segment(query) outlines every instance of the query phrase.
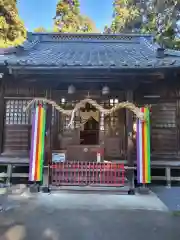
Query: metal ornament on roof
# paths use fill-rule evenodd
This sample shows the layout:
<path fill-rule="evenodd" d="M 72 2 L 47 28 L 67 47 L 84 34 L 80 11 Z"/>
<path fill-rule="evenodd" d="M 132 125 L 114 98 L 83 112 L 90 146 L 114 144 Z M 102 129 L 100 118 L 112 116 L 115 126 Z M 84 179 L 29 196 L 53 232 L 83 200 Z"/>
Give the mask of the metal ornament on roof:
<path fill-rule="evenodd" d="M 68 88 L 68 94 L 74 94 L 76 90 L 74 86 L 72 85 L 71 84 Z"/>

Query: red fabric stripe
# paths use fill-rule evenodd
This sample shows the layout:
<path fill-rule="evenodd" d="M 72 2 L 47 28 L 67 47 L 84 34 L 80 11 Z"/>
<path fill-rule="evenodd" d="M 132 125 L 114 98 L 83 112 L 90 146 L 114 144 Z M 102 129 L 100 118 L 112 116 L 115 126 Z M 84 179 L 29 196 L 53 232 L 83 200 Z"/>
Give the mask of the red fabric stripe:
<path fill-rule="evenodd" d="M 40 113 L 41 113 L 40 109 L 42 106 L 41 105 L 37 107 L 39 108 L 38 111 L 38 122 L 37 137 L 37 145 L 36 156 L 35 171 L 35 182 L 37 179 L 38 175 L 37 170 L 38 162 L 38 158 L 39 146 L 40 132 Z"/>
<path fill-rule="evenodd" d="M 145 183 L 145 147 L 144 149 L 145 141 L 145 127 L 144 129 L 145 125 L 144 127 L 145 124 L 143 120 L 142 125 L 142 167 L 143 173 L 142 171 L 143 177 L 143 183 Z M 143 114 L 145 111 L 145 110 L 143 107 L 142 110 Z"/>

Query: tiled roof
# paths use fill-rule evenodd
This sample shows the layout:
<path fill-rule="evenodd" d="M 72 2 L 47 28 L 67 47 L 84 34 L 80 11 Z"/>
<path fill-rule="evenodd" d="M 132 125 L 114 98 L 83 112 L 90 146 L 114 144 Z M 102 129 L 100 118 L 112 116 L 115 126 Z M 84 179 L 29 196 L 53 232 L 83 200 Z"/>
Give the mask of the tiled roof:
<path fill-rule="evenodd" d="M 68 68 L 116 68 L 120 69 L 127 68 L 155 68 L 176 67 L 180 66 L 180 52 L 169 50 L 165 50 L 165 57 L 160 59 L 156 57 L 156 54 L 158 46 L 154 44 L 152 36 L 148 35 L 114 35 L 92 34 L 66 34 L 30 33 L 27 41 L 21 46 L 16 48 L 6 49 L 4 52 L 0 51 L 0 66 L 5 61 L 8 65 L 13 66 L 47 67 Z"/>

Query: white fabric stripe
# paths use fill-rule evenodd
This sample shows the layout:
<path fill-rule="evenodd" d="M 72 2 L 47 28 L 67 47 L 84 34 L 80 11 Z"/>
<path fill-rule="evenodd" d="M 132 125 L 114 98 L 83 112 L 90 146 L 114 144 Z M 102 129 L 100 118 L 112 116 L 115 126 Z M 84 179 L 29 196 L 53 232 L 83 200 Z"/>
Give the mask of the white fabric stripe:
<path fill-rule="evenodd" d="M 142 173 L 143 173 L 142 166 L 142 123 L 140 119 L 139 122 L 140 120 L 139 127 L 139 153 L 140 165 L 139 169 L 140 173 L 140 182 L 142 183 L 143 182 L 143 178 Z"/>
<path fill-rule="evenodd" d="M 34 144 L 33 142 L 34 146 L 33 156 L 32 169 L 32 181 L 34 181 L 35 177 L 35 167 L 36 157 L 37 143 L 37 134 L 38 120 L 38 107 L 36 107 L 35 120 L 35 127 L 34 140 Z"/>

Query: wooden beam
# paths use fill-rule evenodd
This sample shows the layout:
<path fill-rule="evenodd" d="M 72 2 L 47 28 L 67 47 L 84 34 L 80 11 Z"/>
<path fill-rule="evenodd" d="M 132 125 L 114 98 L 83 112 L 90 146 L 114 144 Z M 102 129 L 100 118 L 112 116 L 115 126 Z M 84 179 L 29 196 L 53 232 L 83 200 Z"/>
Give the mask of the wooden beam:
<path fill-rule="evenodd" d="M 3 82 L 1 82 L 0 91 L 0 153 L 2 153 L 3 149 L 3 137 L 4 121 L 5 108 L 4 93 L 4 86 Z"/>
<path fill-rule="evenodd" d="M 115 76 L 119 77 L 120 76 L 124 77 L 124 76 L 128 77 L 128 76 L 132 77 L 133 76 L 143 77 L 148 75 L 154 77 L 158 76 L 158 77 L 163 75 L 170 71 L 168 68 L 161 69 L 153 68 L 128 68 L 130 67 L 124 68 L 112 68 L 110 67 L 104 68 L 90 67 L 92 68 L 73 67 L 75 68 L 63 67 L 64 68 L 46 66 L 38 67 L 32 67 L 24 66 L 26 67 L 18 66 L 12 68 L 12 75 L 16 76 L 18 78 L 21 76 L 29 75 L 30 77 L 36 76 L 53 77 L 51 78 L 52 80 L 54 75 L 59 76 L 59 80 L 62 76 L 66 77 L 70 76 L 71 77 L 75 76 L 84 78 L 86 76 L 93 78 L 98 77 L 106 79 L 107 78 Z"/>
<path fill-rule="evenodd" d="M 126 125 L 127 147 L 127 163 L 130 168 L 128 171 L 128 178 L 130 187 L 130 191 L 134 192 L 134 171 L 135 170 L 131 169 L 134 165 L 134 163 L 132 155 L 134 148 L 132 132 L 133 134 L 133 115 L 132 111 L 126 110 Z M 133 92 L 132 90 L 128 90 L 126 93 L 126 100 L 130 102 L 133 102 Z"/>

